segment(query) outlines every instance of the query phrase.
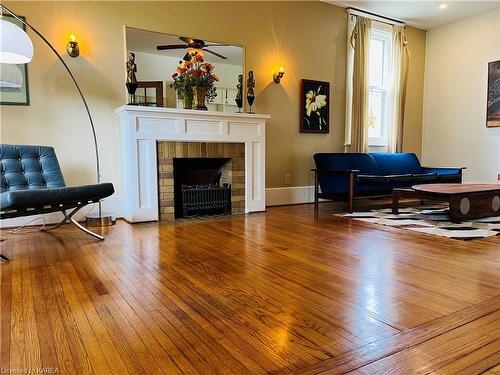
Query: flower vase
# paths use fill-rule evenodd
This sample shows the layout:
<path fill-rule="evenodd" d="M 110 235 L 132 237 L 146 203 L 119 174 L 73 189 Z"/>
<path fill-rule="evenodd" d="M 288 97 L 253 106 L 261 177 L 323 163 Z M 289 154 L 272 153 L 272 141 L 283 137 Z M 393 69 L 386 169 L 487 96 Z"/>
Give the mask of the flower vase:
<path fill-rule="evenodd" d="M 193 107 L 193 97 L 185 94 L 184 95 L 183 101 L 184 109 L 192 109 Z"/>
<path fill-rule="evenodd" d="M 198 110 L 208 110 L 207 106 L 205 105 L 206 95 L 206 87 L 198 86 L 194 86 L 193 89 L 194 98 L 193 105 L 193 109 Z"/>

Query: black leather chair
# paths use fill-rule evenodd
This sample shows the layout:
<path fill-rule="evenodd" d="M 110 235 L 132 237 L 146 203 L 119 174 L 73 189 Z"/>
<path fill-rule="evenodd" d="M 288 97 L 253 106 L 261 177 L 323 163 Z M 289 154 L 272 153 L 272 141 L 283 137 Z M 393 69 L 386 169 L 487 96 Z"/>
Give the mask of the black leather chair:
<path fill-rule="evenodd" d="M 71 187 L 66 187 L 54 149 L 47 146 L 13 145 L 0 145 L 0 161 L 1 181 L 0 204 L 0 219 L 4 219 L 49 213 L 60 211 L 65 216 L 61 222 L 51 227 L 42 229 L 47 230 L 55 229 L 66 222 L 70 222 L 86 233 L 100 240 L 104 240 L 104 237 L 93 232 L 76 221 L 73 216 L 81 209 L 89 204 L 98 202 L 114 193 L 114 186 L 110 183 L 104 183 Z M 0 254 L 0 260 L 9 260 L 4 255 Z M 68 214 L 67 210 L 72 210 Z"/>

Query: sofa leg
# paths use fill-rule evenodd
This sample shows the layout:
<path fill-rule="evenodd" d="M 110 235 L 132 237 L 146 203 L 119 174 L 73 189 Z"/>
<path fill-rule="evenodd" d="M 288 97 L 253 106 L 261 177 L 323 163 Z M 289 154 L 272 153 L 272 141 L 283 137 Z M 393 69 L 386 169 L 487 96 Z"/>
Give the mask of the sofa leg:
<path fill-rule="evenodd" d="M 82 231 L 102 241 L 105 239 L 104 237 L 94 232 L 83 226 L 77 221 L 71 217 L 70 219 L 69 217 L 69 221 L 79 228 Z"/>
<path fill-rule="evenodd" d="M 350 173 L 349 176 L 349 213 L 353 214 L 353 206 L 354 188 L 354 173 Z"/>
<path fill-rule="evenodd" d="M 54 229 L 58 228 L 63 224 L 67 222 L 68 222 L 69 219 L 68 218 L 65 209 L 64 211 L 60 211 L 63 213 L 64 217 L 60 222 L 52 226 L 48 227 L 44 227 L 40 228 L 40 231 L 50 231 Z"/>
<path fill-rule="evenodd" d="M 314 197 L 314 215 L 315 219 L 317 219 L 319 215 L 319 200 L 318 196 L 319 192 L 319 181 L 318 174 L 319 173 L 315 172 L 315 178 Z"/>
<path fill-rule="evenodd" d="M 71 222 L 73 224 L 79 229 L 87 234 L 88 234 L 101 241 L 105 239 L 104 237 L 94 232 L 83 226 L 77 221 L 72 217 L 78 212 L 78 211 L 84 207 L 86 206 L 84 205 L 77 207 L 72 211 L 68 214 L 65 210 L 60 211 L 64 214 L 64 219 L 59 222 L 59 223 L 47 228 L 42 228 L 41 230 L 45 231 L 49 231 L 55 229 L 59 227 L 63 224 L 67 222 Z"/>

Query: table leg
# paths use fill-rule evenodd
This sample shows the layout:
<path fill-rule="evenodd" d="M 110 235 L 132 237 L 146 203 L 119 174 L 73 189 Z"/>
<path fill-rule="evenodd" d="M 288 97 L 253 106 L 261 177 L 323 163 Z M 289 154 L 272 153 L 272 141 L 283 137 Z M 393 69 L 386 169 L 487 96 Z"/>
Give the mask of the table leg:
<path fill-rule="evenodd" d="M 399 192 L 395 191 L 393 191 L 392 196 L 392 213 L 394 214 L 398 214 L 399 212 L 399 202 L 400 196 Z"/>

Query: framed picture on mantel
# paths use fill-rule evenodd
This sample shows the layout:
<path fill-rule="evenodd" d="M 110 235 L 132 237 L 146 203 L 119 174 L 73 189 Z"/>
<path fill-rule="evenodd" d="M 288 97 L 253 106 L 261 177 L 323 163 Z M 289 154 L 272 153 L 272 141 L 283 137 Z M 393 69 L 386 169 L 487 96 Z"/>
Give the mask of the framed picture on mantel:
<path fill-rule="evenodd" d="M 301 95 L 300 102 L 301 108 L 300 133 L 329 133 L 329 108 L 330 110 L 329 82 L 311 80 L 303 79 L 301 83 Z"/>
<path fill-rule="evenodd" d="M 486 123 L 487 127 L 500 127 L 500 60 L 488 63 L 488 83 L 487 106 L 487 118 Z"/>

